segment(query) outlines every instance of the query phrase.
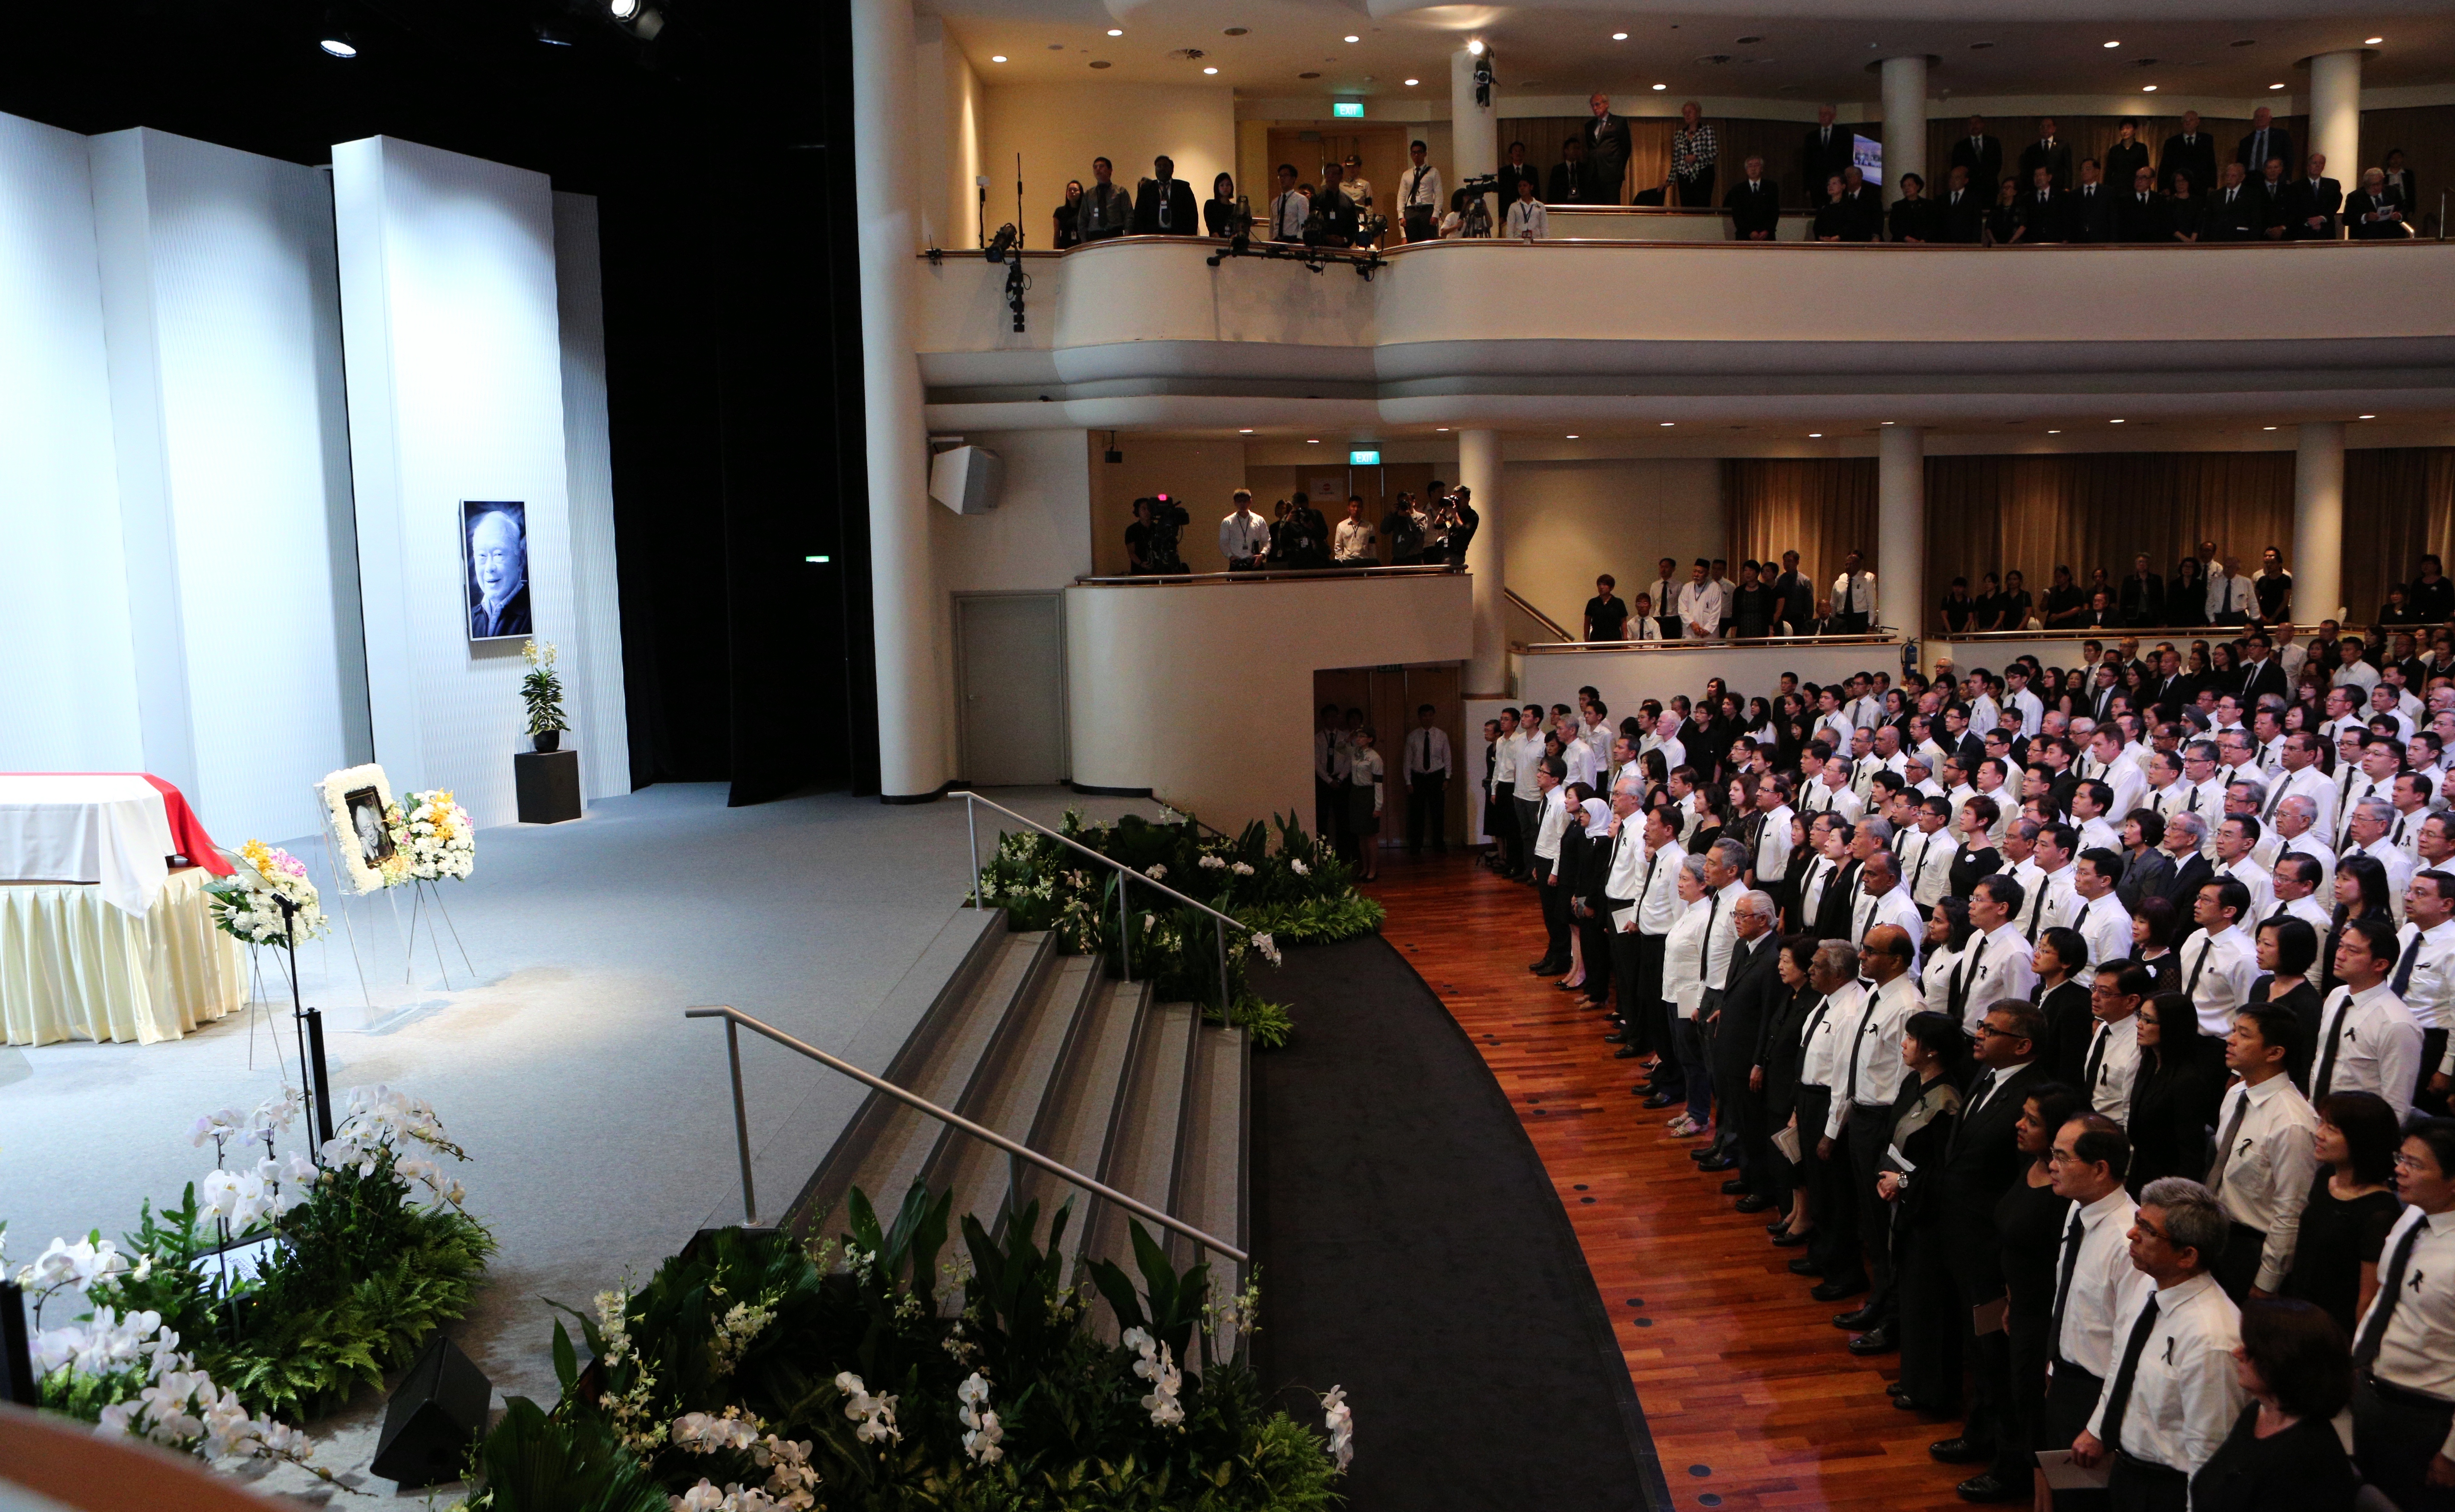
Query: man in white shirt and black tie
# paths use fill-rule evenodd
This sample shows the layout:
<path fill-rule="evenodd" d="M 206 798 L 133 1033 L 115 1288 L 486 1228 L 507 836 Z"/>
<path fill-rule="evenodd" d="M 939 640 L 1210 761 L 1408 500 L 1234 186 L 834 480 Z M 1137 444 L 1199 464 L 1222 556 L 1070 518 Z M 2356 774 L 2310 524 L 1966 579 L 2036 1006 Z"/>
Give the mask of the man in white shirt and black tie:
<path fill-rule="evenodd" d="M 2113 1505 L 2153 1512 L 2186 1512 L 2190 1480 L 2225 1440 L 2245 1401 L 2232 1355 L 2240 1341 L 2239 1312 L 2210 1273 L 2228 1241 L 2228 1220 L 2209 1190 L 2185 1179 L 2168 1177 L 2146 1185 L 2128 1234 L 2131 1260 L 2153 1285 L 2126 1305 L 2116 1320 L 2110 1371 L 2087 1427 L 2072 1443 L 2074 1462 L 2089 1469 L 2112 1460 L 2108 1490 Z"/>
<path fill-rule="evenodd" d="M 2119 1122 L 2100 1114 L 2083 1114 L 2065 1122 L 2056 1134 L 2048 1169 L 2054 1192 L 2070 1202 L 2055 1259 L 2055 1284 L 2046 1344 L 2052 1373 L 2038 1440 L 2044 1446 L 2070 1445 L 2086 1428 L 2124 1338 L 2116 1334 L 2117 1321 L 2152 1289 L 2152 1282 L 2131 1260 L 2129 1236 L 2138 1210 L 2123 1182 L 2132 1159 L 2129 1141 Z"/>
<path fill-rule="evenodd" d="M 2318 859 L 2302 852 L 2290 851 L 2281 856 L 2271 878 L 2277 900 L 2266 918 L 2295 917 L 2310 925 L 2322 940 L 2333 926 L 2332 915 L 2323 899 L 2333 898 L 2324 869 Z"/>
<path fill-rule="evenodd" d="M 1292 164 L 1281 164 L 1277 171 L 1277 192 L 1272 202 L 1270 224 L 1270 239 L 1277 242 L 1295 243 L 1303 240 L 1310 211 L 1309 197 L 1297 189 L 1298 177 L 1297 171 Z"/>
<path fill-rule="evenodd" d="M 2223 1097 L 2218 1111 L 2219 1137 L 2207 1181 L 2232 1221 L 2231 1235 L 2213 1271 L 2228 1296 L 2238 1301 L 2275 1295 L 2291 1270 L 2302 1215 L 2316 1169 L 2315 1138 L 2319 1118 L 2286 1073 L 2303 1030 L 2293 1009 L 2264 1002 L 2239 1010 L 2226 1040 L 2225 1065 L 2239 1079 Z"/>
<path fill-rule="evenodd" d="M 1427 143 L 1417 139 L 1410 143 L 1410 169 L 1400 175 L 1398 203 L 1408 243 L 1437 239 L 1436 225 L 1446 206 L 1440 171 L 1427 163 Z"/>
<path fill-rule="evenodd" d="M 1901 836 L 1897 847 L 1901 876 L 1914 902 L 1922 910 L 1930 910 L 1950 889 L 1950 868 L 1959 850 L 1958 841 L 1947 826 L 1953 809 L 1949 798 L 1929 796 L 1919 802 L 1916 829 Z"/>
<path fill-rule="evenodd" d="M 1969 917 L 1976 933 L 1966 950 L 1977 955 L 1977 965 L 1967 989 L 1964 1012 L 1976 1019 L 1996 1000 L 2029 1001 L 2037 982 L 2033 962 L 2033 948 L 2014 921 L 2028 900 L 2024 887 L 2006 874 L 1998 873 L 1977 881 L 1969 902 Z"/>
<path fill-rule="evenodd" d="M 1862 559 L 1859 552 L 1852 551 L 1846 554 L 1842 573 L 1836 578 L 1832 595 L 1833 611 L 1842 634 L 1866 634 L 1877 619 L 1877 588 L 1875 575 L 1862 569 Z"/>
<path fill-rule="evenodd" d="M 2395 1188 L 2406 1206 L 2386 1237 L 2378 1263 L 2379 1288 L 2354 1333 L 2353 1449 L 2365 1480 L 2398 1508 L 2445 1508 L 2455 1484 L 2455 1120 L 2432 1118 L 2409 1127 L 2395 1163 Z"/>
<path fill-rule="evenodd" d="M 2254 946 L 2238 925 L 2248 905 L 2249 892 L 2240 881 L 2210 880 L 2198 887 L 2192 905 L 2194 921 L 2201 933 L 2184 943 L 2183 992 L 2192 998 L 2203 1035 L 2221 1038 L 2231 1032 L 2236 1012 L 2244 1003 L 2256 973 Z"/>
<path fill-rule="evenodd" d="M 1428 831 L 1435 854 L 1446 854 L 1446 788 L 1452 770 L 1451 744 L 1446 732 L 1434 725 L 1434 707 L 1427 702 L 1417 708 L 1418 728 L 1409 732 L 1404 744 L 1404 767 L 1408 795 L 1407 843 L 1410 855 L 1421 854 Z"/>
<path fill-rule="evenodd" d="M 2141 1060 L 2138 1012 L 2154 988 L 2154 972 L 2136 959 L 2105 963 L 2099 971 L 2091 992 L 2092 1036 L 2082 1061 L 2082 1089 L 2095 1112 L 2127 1125 L 2131 1097 Z"/>
<path fill-rule="evenodd" d="M 2084 850 L 2074 863 L 2072 874 L 2075 897 L 2066 919 L 2069 926 L 2081 935 L 2088 947 L 2089 962 L 2073 975 L 2082 985 L 2093 985 L 2100 975 L 2129 957 L 2133 950 L 2131 916 L 2115 893 L 2125 867 L 2120 851 L 2100 847 Z"/>
<path fill-rule="evenodd" d="M 2455 1029 L 2455 875 L 2433 868 L 2417 873 L 2406 889 L 2407 919 L 2399 936 L 2400 952 L 2390 979 L 2392 989 L 2406 1006 L 2424 1034 L 2423 1058 L 2415 1106 L 2434 1116 L 2443 1116 L 2450 1086 L 2455 1086 L 2455 1045 L 2450 1045 L 2449 1029 Z"/>
<path fill-rule="evenodd" d="M 1841 1065 L 1817 1151 L 1820 1159 L 1846 1159 L 1859 1220 L 1859 1236 L 1872 1290 L 1863 1306 L 1835 1318 L 1836 1326 L 1863 1331 L 1873 1344 L 1862 1353 L 1875 1353 L 1891 1344 L 1897 1306 L 1889 1205 L 1876 1200 L 1875 1190 L 1889 1139 L 1893 1101 L 1906 1070 L 1900 1047 L 1905 1023 L 1924 1003 L 1910 969 L 1914 958 L 1910 936 L 1895 925 L 1879 924 L 1870 930 L 1860 948 L 1861 968 L 1876 986 L 1852 1022 L 1842 1025 L 1850 1037 L 1841 1047 Z M 1828 1283 L 1812 1293 L 1819 1300 L 1838 1300 Z M 1867 862 L 1869 872 L 1890 859 L 1880 855 Z"/>
<path fill-rule="evenodd" d="M 2401 1123 L 2412 1111 L 2414 1093 L 2422 1081 L 2424 1037 L 2421 1027 L 2389 981 L 2399 963 L 2397 937 L 2386 921 L 2376 917 L 2348 919 L 2338 942 L 2332 966 L 2339 981 L 2323 1005 L 2310 1075 L 2310 1099 L 2315 1103 L 2337 1092 L 2364 1092 L 2384 1099 Z"/>

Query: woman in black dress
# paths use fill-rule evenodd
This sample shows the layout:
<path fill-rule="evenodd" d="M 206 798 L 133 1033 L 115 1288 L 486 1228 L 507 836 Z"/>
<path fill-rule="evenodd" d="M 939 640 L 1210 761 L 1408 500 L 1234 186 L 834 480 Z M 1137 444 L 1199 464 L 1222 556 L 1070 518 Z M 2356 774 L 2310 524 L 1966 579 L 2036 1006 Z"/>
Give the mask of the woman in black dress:
<path fill-rule="evenodd" d="M 2321 1099 L 2316 1142 L 2321 1163 L 2303 1211 L 2294 1262 L 2279 1295 L 2311 1302 L 2332 1316 L 2348 1336 L 2379 1289 L 2379 1262 L 2384 1241 L 2403 1206 L 2392 1187 L 2393 1161 L 2402 1135 L 2391 1105 L 2371 1093 L 2337 1093 Z"/>
<path fill-rule="evenodd" d="M 2351 1398 L 2352 1373 L 2348 1337 L 2323 1311 L 2304 1301 L 2251 1300 L 2242 1310 L 2235 1368 L 2241 1386 L 2252 1399 L 2214 1454 L 2191 1480 L 2188 1502 L 2194 1512 L 2350 1512 L 2359 1483 L 2332 1422 Z"/>
<path fill-rule="evenodd" d="M 2210 672 L 2201 682 L 2201 687 L 2213 689 L 2219 697 L 2239 697 L 2242 691 L 2242 675 L 2233 641 L 2221 640 L 2213 643 L 2210 653 Z"/>
<path fill-rule="evenodd" d="M 2197 557 L 2185 556 L 2181 560 L 2167 588 L 2167 626 L 2175 628 L 2196 627 L 2206 622 L 2206 581 Z"/>
<path fill-rule="evenodd" d="M 1215 176 L 1213 196 L 1204 204 L 1203 213 L 1206 234 L 1217 239 L 1232 239 L 1236 233 L 1236 207 L 1232 176 L 1226 172 L 1220 172 Z"/>
<path fill-rule="evenodd" d="M 2168 993 L 2176 990 L 2181 981 L 2179 955 L 2169 947 L 2179 912 L 2170 900 L 2160 897 L 2143 898 L 2134 917 L 2133 935 L 2135 947 L 2133 958 L 2151 969 L 2157 993 Z"/>
<path fill-rule="evenodd" d="M 1789 1125 L 1796 1113 L 1804 1026 L 1823 1000 L 1811 985 L 1809 970 L 1819 942 L 1812 935 L 1795 934 L 1784 938 L 1775 963 L 1785 993 L 1763 1032 L 1767 1052 L 1764 1093 L 1765 1127 L 1778 1131 Z M 1779 1221 L 1773 1226 L 1775 1244 L 1785 1248 L 1803 1245 L 1814 1226 L 1798 1167 L 1775 1151 L 1772 1159 Z"/>
<path fill-rule="evenodd" d="M 2332 926 L 2323 945 L 2319 961 L 2322 973 L 2320 990 L 2323 1000 L 2338 984 L 2333 968 L 2333 958 L 2349 918 L 2377 917 L 2391 920 L 2389 878 L 2384 864 L 2369 855 L 2357 853 L 2343 858 L 2337 871 Z"/>
<path fill-rule="evenodd" d="M 2017 569 L 2006 573 L 2003 591 L 1998 598 L 1998 629 L 2017 632 L 2026 629 L 2033 600 L 2025 589 L 2023 575 Z"/>
<path fill-rule="evenodd" d="M 2075 979 L 2077 972 L 2089 964 L 2086 940 L 2077 930 L 2057 925 L 2041 932 L 2032 956 L 2037 978 L 2037 1004 L 2046 1020 L 2044 1042 L 2038 1046 L 2039 1063 L 2050 1079 L 2074 1087 L 2082 1083 L 2086 1052 L 2093 1029 L 2090 989 Z"/>
<path fill-rule="evenodd" d="M 2142 807 L 2124 816 L 2119 828 L 2125 872 L 2116 890 L 2118 899 L 2137 921 L 2143 902 L 2152 896 L 2151 883 L 2160 889 L 2172 876 L 2170 857 L 2161 868 L 2154 859 L 2161 844 L 2165 829 L 2163 817 L 2152 807 Z"/>
<path fill-rule="evenodd" d="M 1374 733 L 1369 726 L 1352 731 L 1345 832 L 1357 851 L 1353 858 L 1359 878 L 1369 880 L 1377 877 L 1378 839 L 1385 796 L 1386 767 L 1382 756 L 1374 749 Z"/>
<path fill-rule="evenodd" d="M 1990 572 L 1981 575 L 1979 592 L 1972 601 L 1974 606 L 1974 629 L 1980 632 L 1999 629 L 1999 617 L 2001 613 L 2000 591 L 2000 580 L 1998 574 Z"/>
<path fill-rule="evenodd" d="M 1052 212 L 1054 227 L 1053 248 L 1062 251 L 1080 244 L 1079 213 L 1085 192 L 1080 181 L 1069 180 L 1065 187 L 1064 202 Z"/>
<path fill-rule="evenodd" d="M 2049 1172 L 2054 1139 L 2064 1124 L 2088 1109 L 2080 1095 L 2071 1088 L 2050 1083 L 2030 1090 L 2015 1133 L 2019 1148 L 2032 1162 L 1998 1201 L 1994 1215 L 2008 1301 L 2006 1319 L 2012 1379 L 2010 1412 L 2020 1432 L 2020 1445 L 2037 1449 L 2043 1417 L 2057 1259 L 2070 1202 L 2054 1192 Z"/>
<path fill-rule="evenodd" d="M 1971 629 L 1978 609 L 1978 601 L 1971 596 L 1966 577 L 1955 577 L 1946 595 L 1939 604 L 1939 612 L 1948 634 L 1960 634 Z"/>
<path fill-rule="evenodd" d="M 2000 812 L 1995 800 L 1980 794 L 1962 802 L 1959 814 L 1961 843 L 1949 872 L 1949 891 L 1955 897 L 1967 898 L 1978 880 L 2000 870 L 2004 862 L 1992 838 L 1992 831 Z"/>
<path fill-rule="evenodd" d="M 2201 201 L 2196 195 L 2196 187 L 2187 173 L 2176 173 L 2174 177 L 2171 196 L 2166 203 L 2167 221 L 2173 240 L 2186 244 L 2198 241 L 2201 228 Z"/>
<path fill-rule="evenodd" d="M 1591 905 L 1586 901 L 1593 881 L 1597 846 L 1589 834 L 1594 822 L 1588 806 L 1593 793 L 1590 785 L 1580 779 L 1565 785 L 1569 807 L 1554 871 L 1563 907 L 1570 915 L 1571 970 L 1555 986 L 1565 992 L 1586 988 L 1591 977 L 1608 978 L 1608 957 L 1595 952 Z M 1604 847 L 1603 861 L 1607 864 L 1608 849 Z"/>
<path fill-rule="evenodd" d="M 2155 996 L 2138 1011 L 2138 1040 L 2142 1058 L 2134 1081 L 2127 1130 L 2134 1151 L 2126 1184 L 2136 1196 L 2149 1181 L 2174 1175 L 2200 1181 L 2205 1176 L 2212 1125 L 2224 1086 L 2223 1043 L 2201 1032 L 2195 1007 L 2188 994 L 2170 992 Z"/>
<path fill-rule="evenodd" d="M 1946 1204 L 1939 1187 L 1943 1158 L 1962 1101 L 1958 1084 L 1969 1058 L 1967 1038 L 1951 1017 L 1921 1011 L 1907 1018 L 1900 1054 L 1910 1072 L 1894 1102 L 1889 1142 L 1915 1168 L 1907 1175 L 1889 1168 L 1877 1176 L 1877 1196 L 1893 1204 L 1892 1230 L 1898 1269 L 1900 1372 L 1897 1404 L 1907 1410 L 1951 1414 L 1960 1399 L 1959 1338 L 1968 1324 L 1958 1306 L 1946 1235 Z"/>
<path fill-rule="evenodd" d="M 2246 1000 L 2248 1004 L 2271 1003 L 2292 1009 L 2301 1027 L 2299 1042 L 2289 1051 L 2286 1068 L 2296 1086 L 2306 1094 L 2313 1050 L 2322 1028 L 2323 999 L 2307 977 L 2319 952 L 2318 933 L 2303 918 L 2288 916 L 2258 924 L 2255 941 L 2260 977 L 2253 982 Z"/>
<path fill-rule="evenodd" d="M 1982 222 L 1983 243 L 1988 246 L 2003 246 L 2018 243 L 2024 232 L 2015 181 L 2007 177 L 1998 188 L 1997 201 L 1988 209 Z"/>

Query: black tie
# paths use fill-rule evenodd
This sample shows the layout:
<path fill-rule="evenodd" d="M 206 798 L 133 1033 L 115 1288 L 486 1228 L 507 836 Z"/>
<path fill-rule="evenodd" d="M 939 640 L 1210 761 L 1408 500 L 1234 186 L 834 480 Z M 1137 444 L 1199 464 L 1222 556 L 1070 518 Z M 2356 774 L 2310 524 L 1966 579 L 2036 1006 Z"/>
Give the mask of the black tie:
<path fill-rule="evenodd" d="M 2048 881 L 2041 873 L 2035 898 L 2032 903 L 2030 919 L 2024 933 L 2028 940 L 2034 945 L 2038 937 L 2043 905 L 2048 892 Z"/>
<path fill-rule="evenodd" d="M 2421 937 L 2417 935 L 2412 943 L 2396 968 L 2390 986 L 2391 992 L 2401 999 L 2406 996 L 2421 954 Z"/>
<path fill-rule="evenodd" d="M 2324 1047 L 2311 1083 L 2311 1101 L 2316 1102 L 2328 1095 L 2341 1043 L 2345 1035 L 2353 1003 L 2350 989 L 2345 988 L 2345 995 L 2327 1031 Z"/>
<path fill-rule="evenodd" d="M 2100 1442 L 2120 1453 L 2122 1424 L 2141 1357 L 2156 1324 L 2160 1309 L 2159 1299 L 2153 1292 L 2147 1299 L 2128 1338 L 2119 1368 L 2109 1386 L 2102 1421 L 2104 1431 Z"/>
<path fill-rule="evenodd" d="M 1847 1100 L 1856 1105 L 1861 1056 L 1859 1041 L 1865 1038 L 1872 1026 L 1876 998 L 1871 995 L 1866 997 L 1859 1028 L 1853 1038 L 1850 1052 L 1851 1058 L 1845 1094 Z"/>
<path fill-rule="evenodd" d="M 2209 1173 L 2206 1185 L 2211 1192 L 2222 1194 L 2224 1174 L 2234 1153 L 2233 1144 L 2245 1118 L 2250 1099 L 2245 1085 L 2237 1100 L 2220 1140 L 2215 1162 Z"/>
<path fill-rule="evenodd" d="M 1964 1021 L 1967 996 L 1972 979 L 1969 969 L 1982 958 L 1982 941 L 1973 940 L 1967 952 L 1956 965 L 1952 974 L 1948 993 L 1948 1009 L 1956 1023 Z"/>
<path fill-rule="evenodd" d="M 2203 937 L 2201 950 L 2195 958 L 2185 988 L 2185 994 L 2194 996 L 2213 943 L 2213 937 Z"/>
<path fill-rule="evenodd" d="M 2084 1236 L 2084 1225 L 2077 1204 L 2063 1236 L 2064 1248 L 2053 1307 L 2049 1345 L 2052 1357 L 2060 1361 L 2060 1338 L 2068 1299 L 2076 1273 L 2078 1259 Z"/>
<path fill-rule="evenodd" d="M 2110 1037 L 2110 1026 L 2100 1023 L 2087 1058 L 2083 1086 L 2093 1096 L 2100 1080 L 2106 1041 Z"/>
<path fill-rule="evenodd" d="M 2429 1223 L 2425 1214 L 2406 1229 L 2392 1252 L 2382 1289 L 2361 1331 L 2351 1355 L 2356 1374 L 2372 1368 L 2381 1350 L 2384 1337 L 2398 1303 L 2413 1249 L 2421 1233 Z"/>

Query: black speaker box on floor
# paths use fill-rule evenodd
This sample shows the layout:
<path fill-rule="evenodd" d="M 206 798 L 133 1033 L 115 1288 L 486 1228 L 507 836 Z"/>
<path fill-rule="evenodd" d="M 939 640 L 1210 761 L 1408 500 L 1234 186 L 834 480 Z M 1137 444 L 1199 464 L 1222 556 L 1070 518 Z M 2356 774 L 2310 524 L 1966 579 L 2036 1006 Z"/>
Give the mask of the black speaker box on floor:
<path fill-rule="evenodd" d="M 486 1431 L 492 1394 L 491 1382 L 467 1356 L 439 1332 L 432 1338 L 405 1376 L 389 1402 L 371 1470 L 409 1489 L 462 1480 L 470 1451 Z"/>

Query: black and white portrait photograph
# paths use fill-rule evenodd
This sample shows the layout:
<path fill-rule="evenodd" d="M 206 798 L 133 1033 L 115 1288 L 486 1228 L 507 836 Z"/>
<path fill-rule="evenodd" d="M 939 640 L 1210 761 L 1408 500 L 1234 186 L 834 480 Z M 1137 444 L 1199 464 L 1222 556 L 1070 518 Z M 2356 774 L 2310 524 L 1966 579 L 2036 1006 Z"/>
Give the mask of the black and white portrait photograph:
<path fill-rule="evenodd" d="M 527 548 L 524 503 L 517 501 L 462 501 L 462 537 L 469 634 L 471 641 L 526 638 L 533 633 L 526 573 Z"/>
<path fill-rule="evenodd" d="M 395 847 L 385 820 L 383 799 L 375 788 L 367 787 L 350 791 L 344 797 L 363 864 L 371 868 L 394 855 Z"/>

